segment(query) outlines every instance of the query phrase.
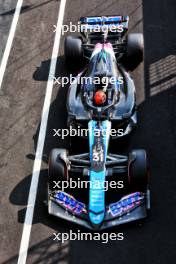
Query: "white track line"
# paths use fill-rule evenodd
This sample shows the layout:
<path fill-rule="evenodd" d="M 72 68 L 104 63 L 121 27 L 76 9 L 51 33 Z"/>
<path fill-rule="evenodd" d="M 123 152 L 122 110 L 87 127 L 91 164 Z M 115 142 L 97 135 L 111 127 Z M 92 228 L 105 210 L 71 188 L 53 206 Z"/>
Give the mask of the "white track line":
<path fill-rule="evenodd" d="M 53 81 L 54 81 L 53 77 L 55 74 L 57 58 L 59 50 L 61 35 L 61 29 L 63 22 L 66 3 L 66 0 L 61 0 L 58 18 L 57 26 L 54 43 L 51 61 L 49 76 L 46 91 L 43 109 L 39 134 L 37 146 L 36 155 L 34 163 L 32 178 L 29 193 L 27 209 L 25 217 L 25 221 L 24 223 L 22 236 L 18 260 L 18 264 L 25 264 L 26 262 L 28 248 L 29 244 L 30 236 L 32 225 L 34 210 L 37 192 L 39 177 L 41 166 L 43 150 L 46 132 L 48 118 L 50 106 L 53 87 Z"/>
<path fill-rule="evenodd" d="M 23 5 L 23 0 L 18 0 L 16 7 L 14 16 L 12 22 L 7 41 L 4 53 L 2 59 L 0 67 L 0 90 L 1 88 L 3 79 L 7 64 L 8 60 L 12 45 L 16 29 L 19 17 L 21 11 L 22 3 Z"/>

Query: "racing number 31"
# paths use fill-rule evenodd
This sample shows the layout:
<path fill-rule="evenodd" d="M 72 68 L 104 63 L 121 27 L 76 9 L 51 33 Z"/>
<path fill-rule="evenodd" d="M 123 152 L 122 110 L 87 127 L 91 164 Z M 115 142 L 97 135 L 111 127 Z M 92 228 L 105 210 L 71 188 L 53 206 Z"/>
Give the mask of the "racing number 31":
<path fill-rule="evenodd" d="M 93 153 L 93 161 L 98 162 L 103 162 L 104 160 L 104 156 L 103 149 L 102 149 L 99 151 L 94 150 Z"/>

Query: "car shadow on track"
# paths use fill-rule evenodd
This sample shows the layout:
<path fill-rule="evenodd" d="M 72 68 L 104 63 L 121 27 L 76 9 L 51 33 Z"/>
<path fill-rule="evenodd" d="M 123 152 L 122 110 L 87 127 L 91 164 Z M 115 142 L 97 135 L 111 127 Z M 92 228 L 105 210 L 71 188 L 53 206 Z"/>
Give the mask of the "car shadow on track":
<path fill-rule="evenodd" d="M 67 128 L 67 118 L 66 103 L 67 91 L 68 87 L 63 87 L 65 88 L 60 87 L 56 96 L 50 106 L 49 116 L 48 120 L 45 140 L 43 154 L 43 161 L 47 164 L 50 151 L 54 148 L 64 148 L 69 149 L 70 145 L 70 138 L 68 137 L 63 138 L 53 136 L 54 132 L 53 131 L 54 128 L 59 129 Z M 42 223 L 56 230 L 58 226 L 62 226 L 62 220 L 54 221 L 52 217 L 48 217 L 47 211 L 47 207 L 43 204 L 46 199 L 47 185 L 47 181 L 48 175 L 47 170 L 41 170 L 40 173 L 38 189 L 36 206 L 35 211 L 36 212 L 33 219 L 33 224 L 38 223 Z M 10 202 L 16 205 L 27 206 L 28 194 L 32 175 L 29 175 L 15 187 L 10 196 Z M 40 67 L 34 72 L 33 77 L 36 81 L 46 81 L 46 76 L 49 76 L 50 59 L 42 62 Z M 55 77 L 66 76 L 70 75 L 66 69 L 64 60 L 63 56 L 58 57 L 56 70 Z M 24 222 L 26 207 L 18 212 L 18 220 L 21 224 Z M 39 124 L 33 137 L 34 142 L 34 146 L 35 152 L 37 147 L 37 142 L 40 128 L 40 124 Z M 28 152 L 25 158 L 34 160 L 36 156 Z M 26 193 L 22 192 L 22 190 L 26 190 Z"/>
<path fill-rule="evenodd" d="M 69 85 L 61 86 L 58 89 L 57 82 L 53 89 L 54 91 L 55 87 L 58 91 L 55 98 L 51 104 L 49 114 L 46 133 L 44 148 L 43 155 L 43 160 L 45 163 L 48 159 L 50 151 L 54 148 L 63 148 L 70 149 L 70 139 L 69 135 L 61 137 L 62 136 L 54 136 L 54 129 L 58 130 L 59 129 L 63 130 L 68 128 L 67 125 L 67 113 L 66 104 L 67 96 Z M 46 81 L 49 74 L 50 60 L 42 62 L 40 67 L 37 68 L 33 75 L 34 80 L 39 81 Z M 77 73 L 69 72 L 66 68 L 64 58 L 63 56 L 60 56 L 57 61 L 57 65 L 56 69 L 55 78 L 61 77 L 69 77 L 69 75 L 75 76 Z M 86 150 L 88 146 L 87 140 L 83 140 L 84 144 L 80 143 L 79 137 L 72 139 L 72 149 L 75 148 L 77 152 L 82 152 L 85 150 L 84 147 L 86 144 Z M 39 133 L 40 123 L 33 138 L 35 150 L 36 150 L 38 137 Z"/>

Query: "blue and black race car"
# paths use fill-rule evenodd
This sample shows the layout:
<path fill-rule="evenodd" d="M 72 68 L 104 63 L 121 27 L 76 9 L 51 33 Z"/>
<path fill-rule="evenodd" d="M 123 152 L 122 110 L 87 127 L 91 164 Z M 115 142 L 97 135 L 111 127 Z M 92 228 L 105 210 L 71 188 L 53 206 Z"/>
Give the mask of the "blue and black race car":
<path fill-rule="evenodd" d="M 127 34 L 129 17 L 127 16 L 108 16 L 104 17 L 85 17 L 80 19 L 82 34 L 81 36 L 67 36 L 65 40 L 65 58 L 68 65 L 73 69 L 83 68 L 78 74 L 75 82 L 70 85 L 68 93 L 67 105 L 68 117 L 68 127 L 87 129 L 87 139 L 89 143 L 89 151 L 86 153 L 75 153 L 71 155 L 67 149 L 53 149 L 50 154 L 49 162 L 48 199 L 48 210 L 49 214 L 68 220 L 91 229 L 99 230 L 145 218 L 150 207 L 150 199 L 149 166 L 146 151 L 142 149 L 133 150 L 127 155 L 109 152 L 109 143 L 113 141 L 116 146 L 116 150 L 118 150 L 118 139 L 127 137 L 131 132 L 137 123 L 136 111 L 135 90 L 134 82 L 129 73 L 136 68 L 143 59 L 143 38 L 142 34 Z M 83 194 L 79 188 L 73 190 L 69 187 L 65 190 L 60 189 L 56 182 L 70 181 L 70 179 L 77 181 L 87 181 L 87 187 Z M 123 186 L 123 190 L 112 189 L 111 185 L 107 192 L 104 185 L 111 182 L 116 182 L 122 178 Z M 120 133 L 114 133 L 114 131 L 120 131 Z M 83 81 L 79 82 L 82 77 Z"/>

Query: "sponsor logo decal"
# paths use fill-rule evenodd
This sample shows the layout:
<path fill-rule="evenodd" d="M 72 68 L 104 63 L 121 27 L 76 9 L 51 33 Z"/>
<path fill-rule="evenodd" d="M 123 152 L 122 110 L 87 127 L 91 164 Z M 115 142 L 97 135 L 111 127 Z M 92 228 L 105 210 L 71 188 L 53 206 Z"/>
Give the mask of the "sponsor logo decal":
<path fill-rule="evenodd" d="M 144 195 L 143 194 L 139 192 L 134 192 L 136 193 L 133 193 L 124 197 L 119 201 L 115 203 L 109 205 L 109 209 L 108 212 L 113 216 L 119 216 L 124 213 L 126 213 L 142 203 L 144 199 Z"/>
<path fill-rule="evenodd" d="M 72 212 L 77 214 L 81 214 L 82 212 L 86 212 L 85 204 L 82 203 L 78 201 L 72 196 L 63 192 L 60 191 L 58 192 L 54 195 L 54 197 L 59 204 L 63 206 L 67 209 L 68 209 Z"/>

